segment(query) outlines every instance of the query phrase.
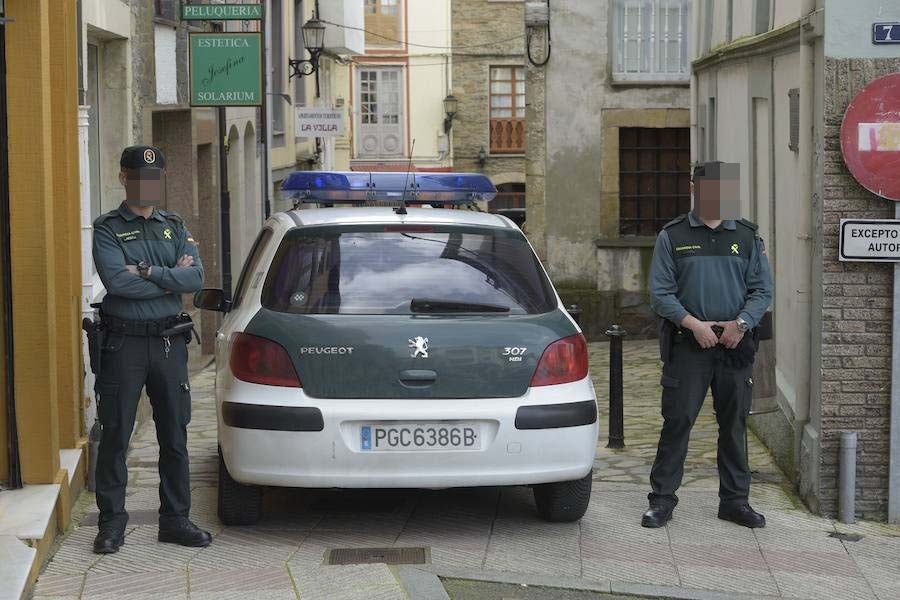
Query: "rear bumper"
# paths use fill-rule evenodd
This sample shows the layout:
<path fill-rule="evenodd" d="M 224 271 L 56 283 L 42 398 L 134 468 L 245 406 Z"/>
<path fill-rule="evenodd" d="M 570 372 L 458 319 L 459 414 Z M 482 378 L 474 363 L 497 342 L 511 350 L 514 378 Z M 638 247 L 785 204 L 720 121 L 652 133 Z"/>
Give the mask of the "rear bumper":
<path fill-rule="evenodd" d="M 232 477 L 241 483 L 290 487 L 387 488 L 434 488 L 532 484 L 579 479 L 590 471 L 595 455 L 598 433 L 595 396 L 588 377 L 580 382 L 532 389 L 520 398 L 453 400 L 327 400 L 306 397 L 302 390 L 266 387 L 233 380 L 218 400 L 219 439 L 226 464 Z M 423 450 L 381 452 L 361 451 L 359 440 L 360 423 L 461 421 L 481 423 L 483 435 L 482 449 L 465 451 Z M 321 429 L 316 428 L 316 419 L 321 417 Z"/>

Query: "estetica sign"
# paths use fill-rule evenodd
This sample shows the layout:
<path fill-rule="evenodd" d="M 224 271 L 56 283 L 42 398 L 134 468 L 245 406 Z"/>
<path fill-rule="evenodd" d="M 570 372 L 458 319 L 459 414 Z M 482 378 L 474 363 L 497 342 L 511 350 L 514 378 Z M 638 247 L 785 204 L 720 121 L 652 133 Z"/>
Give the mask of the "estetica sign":
<path fill-rule="evenodd" d="M 261 35 L 257 33 L 190 33 L 190 86 L 192 106 L 259 106 L 263 103 L 262 84 L 262 50 Z"/>

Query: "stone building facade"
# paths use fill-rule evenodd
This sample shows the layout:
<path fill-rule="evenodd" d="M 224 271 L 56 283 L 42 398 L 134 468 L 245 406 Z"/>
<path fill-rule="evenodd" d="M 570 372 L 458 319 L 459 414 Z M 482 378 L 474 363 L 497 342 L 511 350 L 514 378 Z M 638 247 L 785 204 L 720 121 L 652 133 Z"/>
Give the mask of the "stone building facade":
<path fill-rule="evenodd" d="M 565 302 L 577 303 L 582 309 L 582 326 L 589 338 L 601 338 L 607 327 L 617 322 L 633 335 L 649 336 L 655 332 L 647 287 L 649 263 L 656 234 L 668 220 L 689 209 L 690 146 L 689 141 L 689 17 L 694 3 L 688 1 L 635 3 L 618 0 L 555 0 L 547 10 L 552 47 L 548 55 L 547 28 L 537 16 L 547 4 L 539 1 L 526 2 L 524 17 L 533 60 L 526 60 L 526 104 L 527 108 L 526 193 L 528 234 Z"/>
<path fill-rule="evenodd" d="M 489 176 L 500 192 L 487 209 L 505 214 L 521 224 L 525 219 L 525 150 L 527 139 L 524 72 L 525 64 L 523 30 L 524 3 L 520 1 L 474 0 L 451 0 L 451 19 L 453 54 L 452 79 L 452 94 L 458 99 L 458 111 L 453 121 L 451 136 L 454 169 L 458 171 L 482 172 Z"/>
<path fill-rule="evenodd" d="M 755 368 L 755 403 L 773 410 L 750 418 L 751 427 L 766 442 L 808 507 L 830 516 L 838 511 L 839 453 L 841 432 L 857 432 L 856 509 L 858 517 L 900 520 L 900 405 L 891 389 L 893 270 L 889 264 L 838 261 L 839 227 L 841 218 L 893 218 L 895 204 L 864 189 L 847 170 L 841 150 L 840 133 L 845 111 L 856 94 L 871 81 L 900 70 L 900 46 L 875 46 L 871 39 L 873 22 L 900 20 L 900 9 L 877 1 L 799 0 L 788 2 L 742 4 L 727 12 L 717 3 L 706 3 L 696 15 L 697 51 L 692 64 L 693 151 L 696 159 L 741 163 L 741 213 L 758 223 L 774 273 L 773 340 L 765 342 Z"/>

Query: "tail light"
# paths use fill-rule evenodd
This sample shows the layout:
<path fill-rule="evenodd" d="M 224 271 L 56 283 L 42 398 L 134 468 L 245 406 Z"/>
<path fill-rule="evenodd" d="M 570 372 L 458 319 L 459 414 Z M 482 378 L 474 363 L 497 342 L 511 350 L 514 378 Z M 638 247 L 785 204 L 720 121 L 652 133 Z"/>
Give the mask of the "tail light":
<path fill-rule="evenodd" d="M 233 338 L 230 357 L 230 368 L 235 377 L 243 381 L 265 385 L 298 388 L 302 387 L 298 376 L 287 350 L 277 342 L 261 337 L 245 333 L 237 333 Z"/>
<path fill-rule="evenodd" d="M 567 383 L 578 381 L 586 377 L 588 373 L 588 357 L 586 340 L 583 335 L 579 333 L 556 341 L 548 346 L 543 353 L 534 374 L 530 385 L 534 387 Z"/>

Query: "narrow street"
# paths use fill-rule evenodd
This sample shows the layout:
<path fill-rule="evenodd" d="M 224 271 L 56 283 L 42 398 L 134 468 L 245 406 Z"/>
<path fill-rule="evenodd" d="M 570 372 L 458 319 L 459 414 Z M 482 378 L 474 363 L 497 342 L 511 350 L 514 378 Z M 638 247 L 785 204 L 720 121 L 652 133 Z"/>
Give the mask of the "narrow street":
<path fill-rule="evenodd" d="M 754 474 L 751 502 L 768 518 L 767 528 L 753 531 L 717 519 L 716 424 L 709 400 L 694 430 L 679 507 L 668 527 L 651 531 L 640 526 L 659 425 L 659 373 L 655 340 L 624 343 L 626 448 L 615 452 L 605 448 L 608 363 L 607 344 L 591 344 L 592 370 L 603 415 L 592 502 L 580 524 L 549 524 L 538 521 L 529 490 L 483 488 L 434 491 L 327 491 L 271 490 L 266 496 L 266 516 L 256 528 L 222 527 L 216 516 L 216 430 L 213 397 L 214 367 L 208 367 L 193 378 L 193 418 L 190 428 L 193 492 L 192 519 L 215 535 L 212 546 L 200 550 L 157 543 L 156 433 L 151 423 L 136 433 L 130 455 L 130 479 L 127 506 L 131 516 L 125 544 L 117 554 L 100 556 L 91 552 L 97 517 L 92 495 L 84 492 L 76 510 L 77 523 L 58 546 L 36 583 L 34 598 L 166 598 L 217 599 L 238 598 L 305 599 L 440 598 L 444 591 L 434 574 L 446 579 L 451 598 L 497 598 L 604 597 L 586 593 L 541 591 L 541 586 L 611 593 L 620 598 L 637 596 L 697 598 L 710 591 L 780 597 L 885 599 L 900 597 L 900 527 L 861 522 L 853 527 L 811 515 L 785 489 L 789 486 L 763 446 L 751 434 L 750 459 Z M 333 566 L 323 564 L 330 549 L 424 547 L 428 564 L 395 567 L 383 563 Z M 837 533 L 862 535 L 860 541 L 841 541 Z M 494 589 L 480 580 L 516 584 Z"/>

